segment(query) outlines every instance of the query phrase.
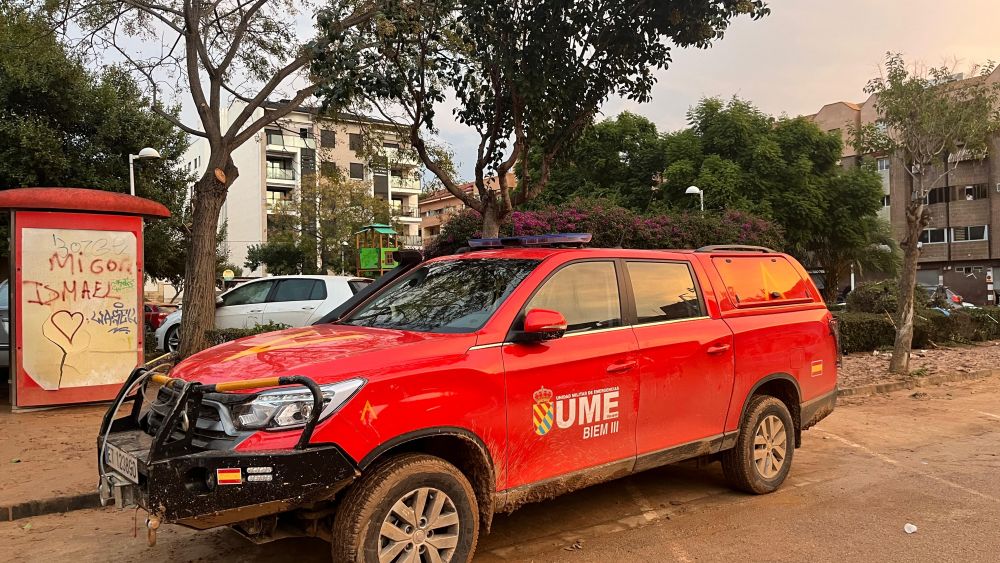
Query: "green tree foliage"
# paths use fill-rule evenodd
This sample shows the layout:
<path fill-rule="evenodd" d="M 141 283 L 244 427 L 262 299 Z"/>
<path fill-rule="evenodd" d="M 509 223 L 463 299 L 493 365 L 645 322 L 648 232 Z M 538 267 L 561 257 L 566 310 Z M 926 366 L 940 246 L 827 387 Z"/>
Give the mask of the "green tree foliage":
<path fill-rule="evenodd" d="M 910 69 L 900 55 L 889 53 L 886 58 L 884 74 L 868 83 L 864 91 L 877 97 L 875 106 L 880 121 L 855 132 L 856 144 L 865 152 L 884 149 L 900 160 L 911 181 L 911 197 L 900 203 L 905 206 L 906 225 L 900 241 L 903 252 L 896 340 L 890 370 L 901 374 L 908 371 L 914 323 L 914 297 L 919 256 L 919 238 L 930 221 L 930 212 L 925 199 L 929 191 L 964 159 L 987 156 L 991 138 L 1000 128 L 1000 85 L 984 80 L 994 69 L 990 64 L 975 79 L 955 81 L 953 69 L 942 67 L 920 72 Z"/>
<path fill-rule="evenodd" d="M 666 161 L 662 138 L 654 124 L 646 118 L 626 111 L 614 118 L 610 118 L 587 127 L 582 133 L 578 141 L 561 157 L 553 168 L 547 187 L 530 206 L 537 208 L 564 203 L 576 197 L 589 197 L 605 199 L 630 209 L 642 209 L 648 206 L 653 189 L 658 183 Z M 537 160 L 542 157 L 536 150 L 529 157 L 533 165 L 526 169 L 538 172 Z"/>
<path fill-rule="evenodd" d="M 852 168 L 831 176 L 825 189 L 821 191 L 821 204 L 823 211 L 820 220 L 815 223 L 808 244 L 811 260 L 825 272 L 825 284 L 824 297 L 829 302 L 835 301 L 843 280 L 847 279 L 853 264 L 859 274 L 868 271 L 897 274 L 899 264 L 899 249 L 892 237 L 890 225 L 877 215 L 882 206 L 882 178 L 870 161 L 863 166 Z"/>
<path fill-rule="evenodd" d="M 264 265 L 274 275 L 298 274 L 312 274 L 345 271 L 350 271 L 354 265 L 354 234 L 364 226 L 374 223 L 390 224 L 391 210 L 388 201 L 371 194 L 369 185 L 345 178 L 339 171 L 328 175 L 303 177 L 300 187 L 289 202 L 281 204 L 269 215 L 269 239 L 267 243 L 250 246 L 245 266 L 252 270 Z"/>
<path fill-rule="evenodd" d="M 784 227 L 786 235 L 786 249 L 800 255 L 808 251 L 815 224 L 822 220 L 824 195 L 829 179 L 839 171 L 840 141 L 835 135 L 825 133 L 805 118 L 774 118 L 763 113 L 749 102 L 738 98 L 725 102 L 714 97 L 703 100 L 688 112 L 690 128 L 663 136 L 667 164 L 663 175 L 664 181 L 654 197 L 669 207 L 697 208 L 698 200 L 684 193 L 687 187 L 693 185 L 704 190 L 706 210 L 739 209 L 769 217 Z"/>
<path fill-rule="evenodd" d="M 188 177 L 177 164 L 187 146 L 186 136 L 165 119 L 149 110 L 149 103 L 131 77 L 119 67 L 108 67 L 96 74 L 87 70 L 81 58 L 73 53 L 53 35 L 44 19 L 6 0 L 0 3 L 0 188 L 43 186 L 82 187 L 129 193 L 128 155 L 146 146 L 156 147 L 163 158 L 136 162 L 136 194 L 165 204 L 172 213 L 171 219 L 150 221 L 145 229 L 145 273 L 150 278 L 170 280 L 178 285 L 183 278 L 183 266 L 188 246 L 186 198 Z"/>
<path fill-rule="evenodd" d="M 454 196 L 482 215 L 484 232 L 494 235 L 516 206 L 532 200 L 545 190 L 557 158 L 571 146 L 605 100 L 614 95 L 641 102 L 648 101 L 655 70 L 665 68 L 671 60 L 673 46 L 707 48 L 724 33 L 731 19 L 744 14 L 757 18 L 769 13 L 762 0 L 661 0 L 656 2 L 563 0 L 425 0 L 421 1 L 393 0 L 384 3 L 381 13 L 361 32 L 351 35 L 321 19 L 331 45 L 358 45 L 358 51 L 340 49 L 319 54 L 312 70 L 326 79 L 320 94 L 331 104 L 361 96 L 399 125 L 424 163 Z M 427 149 L 426 137 L 435 132 L 439 123 L 438 111 L 452 91 L 459 105 L 453 114 L 458 122 L 474 130 L 479 138 L 474 172 L 477 194 L 466 194 Z M 506 175 L 517 163 L 538 168 L 522 175 L 518 187 L 506 185 Z M 486 187 L 486 176 L 499 177 L 499 191 Z M 526 157 L 534 151 L 539 156 L 533 162 Z"/>

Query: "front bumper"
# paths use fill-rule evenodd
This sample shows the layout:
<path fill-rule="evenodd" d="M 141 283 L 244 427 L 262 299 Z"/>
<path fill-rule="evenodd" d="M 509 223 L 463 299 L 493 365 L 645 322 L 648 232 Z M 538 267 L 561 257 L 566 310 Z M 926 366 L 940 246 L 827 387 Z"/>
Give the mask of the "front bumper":
<path fill-rule="evenodd" d="M 97 441 L 101 500 L 104 505 L 113 500 L 118 507 L 137 506 L 147 509 L 153 521 L 175 523 L 199 529 L 221 526 L 301 508 L 310 508 L 331 498 L 360 475 L 356 465 L 336 444 L 311 444 L 311 437 L 322 408 L 322 392 L 312 379 L 299 376 L 269 378 L 213 385 L 206 385 L 167 378 L 144 366 L 132 372 L 104 417 Z M 199 434 L 212 427 L 201 424 L 203 397 L 220 392 L 283 385 L 303 385 L 313 394 L 314 406 L 294 449 L 244 452 L 229 449 L 227 440 L 203 440 Z M 142 407 L 151 380 L 173 391 L 162 396 L 145 412 Z M 129 416 L 117 417 L 119 410 L 131 401 Z M 148 415 L 158 408 L 163 416 L 152 423 Z"/>
<path fill-rule="evenodd" d="M 209 450 L 173 456 L 150 462 L 148 458 L 152 437 L 139 429 L 110 433 L 108 444 L 137 459 L 138 483 L 107 466 L 107 459 L 103 460 L 106 471 L 102 478 L 101 493 L 103 503 L 114 501 L 119 507 L 138 506 L 164 521 L 201 529 L 232 524 L 251 519 L 280 513 L 331 499 L 359 475 L 356 465 L 335 445 L 316 445 L 300 450 L 245 452 Z"/>

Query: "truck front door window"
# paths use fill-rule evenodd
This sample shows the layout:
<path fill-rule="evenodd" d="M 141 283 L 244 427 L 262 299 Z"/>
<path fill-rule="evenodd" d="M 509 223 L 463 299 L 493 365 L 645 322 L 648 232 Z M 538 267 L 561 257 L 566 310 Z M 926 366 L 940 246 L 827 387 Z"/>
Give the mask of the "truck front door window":
<path fill-rule="evenodd" d="M 615 267 L 613 262 L 582 262 L 568 265 L 554 274 L 531 299 L 525 309 L 547 309 L 561 312 L 566 319 L 568 324 L 567 333 L 580 332 L 621 326 L 622 322 L 619 294 Z"/>

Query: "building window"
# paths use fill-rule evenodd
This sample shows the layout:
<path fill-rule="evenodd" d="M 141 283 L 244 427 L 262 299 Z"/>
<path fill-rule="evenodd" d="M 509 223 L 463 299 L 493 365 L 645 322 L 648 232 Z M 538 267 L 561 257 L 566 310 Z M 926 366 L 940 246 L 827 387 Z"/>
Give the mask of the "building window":
<path fill-rule="evenodd" d="M 967 271 L 971 273 L 971 267 L 967 268 L 963 266 L 958 266 L 954 268 L 955 273 L 965 274 Z"/>
<path fill-rule="evenodd" d="M 934 244 L 947 242 L 946 229 L 940 228 L 932 228 L 930 229 L 924 229 L 920 237 L 919 242 L 926 244 Z"/>
<path fill-rule="evenodd" d="M 952 242 L 971 241 L 978 241 L 987 240 L 988 230 L 987 225 L 981 225 L 979 226 L 975 226 L 957 227 L 952 229 Z"/>
<path fill-rule="evenodd" d="M 327 130 L 323 129 L 325 130 L 321 130 L 321 146 L 327 148 L 332 148 L 336 146 L 336 132 L 332 130 Z"/>
<path fill-rule="evenodd" d="M 973 185 L 959 186 L 956 188 L 957 194 L 956 200 L 963 200 L 970 201 L 984 199 L 988 199 L 988 191 L 986 183 Z"/>
<path fill-rule="evenodd" d="M 947 195 L 948 189 L 944 187 L 930 189 L 925 200 L 926 204 L 932 204 L 945 203 L 947 200 Z"/>
<path fill-rule="evenodd" d="M 400 146 L 399 142 L 389 141 L 384 141 L 383 143 L 383 147 L 386 148 L 398 149 L 401 147 Z"/>
<path fill-rule="evenodd" d="M 364 164 L 358 163 L 350 163 L 349 171 L 349 175 L 351 179 L 365 180 L 365 168 Z"/>
<path fill-rule="evenodd" d="M 267 179 L 286 180 L 295 180 L 295 174 L 293 160 L 285 158 L 274 158 L 268 157 L 266 164 L 267 167 L 266 174 Z"/>
<path fill-rule="evenodd" d="M 332 178 L 339 177 L 340 171 L 335 162 L 320 162 L 320 170 L 321 176 Z"/>
<path fill-rule="evenodd" d="M 393 177 L 397 178 L 401 178 L 403 177 L 403 173 L 401 169 L 392 169 L 390 172 Z"/>
<path fill-rule="evenodd" d="M 283 204 L 292 203 L 292 194 L 291 190 L 285 190 L 269 187 L 266 192 L 267 206 L 270 209 Z"/>
<path fill-rule="evenodd" d="M 349 133 L 349 149 L 355 151 L 360 151 L 362 148 L 362 138 L 360 134 L 354 133 Z"/>
<path fill-rule="evenodd" d="M 886 171 L 890 169 L 890 159 L 886 157 L 876 159 L 877 169 L 880 171 Z"/>
<path fill-rule="evenodd" d="M 887 194 L 883 196 L 882 200 L 882 204 L 884 208 L 886 208 L 890 207 L 890 195 Z"/>

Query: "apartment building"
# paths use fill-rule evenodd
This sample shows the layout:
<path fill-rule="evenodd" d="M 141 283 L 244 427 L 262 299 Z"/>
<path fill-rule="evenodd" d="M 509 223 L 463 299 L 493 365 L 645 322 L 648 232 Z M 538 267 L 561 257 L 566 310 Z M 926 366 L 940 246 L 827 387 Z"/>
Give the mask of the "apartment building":
<path fill-rule="evenodd" d="M 441 189 L 425 195 L 419 200 L 419 213 L 421 221 L 421 236 L 425 246 L 431 243 L 441 232 L 443 226 L 451 216 L 466 208 L 466 206 L 461 200 L 446 189 Z M 467 194 L 473 195 L 477 193 L 475 182 L 467 182 L 457 187 Z M 499 189 L 496 176 L 485 178 L 486 186 L 493 191 Z M 517 178 L 513 173 L 507 173 L 507 186 L 516 186 Z"/>
<path fill-rule="evenodd" d="M 981 305 L 996 304 L 993 281 L 994 271 L 1000 274 L 1000 224 L 1000 135 L 991 141 L 989 155 L 984 159 L 972 158 L 968 153 L 949 156 L 955 169 L 941 179 L 928 195 L 927 200 L 931 221 L 921 238 L 918 277 L 918 283 L 929 286 L 946 285 L 970 302 Z M 854 166 L 861 157 L 870 156 L 876 160 L 877 168 L 882 175 L 884 196 L 881 215 L 890 222 L 895 237 L 898 241 L 906 230 L 905 203 L 912 192 L 912 178 L 900 159 L 884 154 L 858 155 L 852 146 L 848 137 L 850 128 L 866 124 L 878 124 L 875 95 L 860 103 L 840 102 L 828 104 L 809 117 L 823 130 L 840 133 L 844 141 L 842 165 Z M 986 78 L 974 77 L 967 80 L 986 80 L 993 83 L 1000 82 L 1000 68 Z"/>
<path fill-rule="evenodd" d="M 366 183 L 374 196 L 388 201 L 393 211 L 393 221 L 398 225 L 400 245 L 410 248 L 421 248 L 418 197 L 421 191 L 421 170 L 418 160 L 405 150 L 405 144 L 385 121 L 349 114 L 339 114 L 336 119 L 321 117 L 316 108 L 303 106 L 278 122 L 267 127 L 234 151 L 233 158 L 240 175 L 230 187 L 219 220 L 227 225 L 225 245 L 231 263 L 242 267 L 246 259 L 248 247 L 267 242 L 269 218 L 278 204 L 292 200 L 304 177 L 337 169 L 346 177 Z M 187 151 L 184 161 L 188 169 L 200 175 L 208 164 L 209 148 L 205 139 L 198 139 Z M 242 103 L 237 102 L 223 112 L 223 128 L 244 109 Z M 365 140 L 381 139 L 381 147 L 362 146 Z M 263 114 L 263 109 L 258 109 L 251 121 Z M 244 272 L 248 275 L 262 275 L 262 271 Z"/>

